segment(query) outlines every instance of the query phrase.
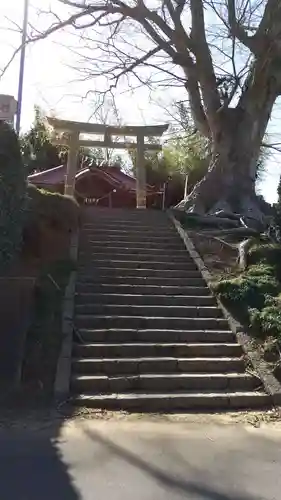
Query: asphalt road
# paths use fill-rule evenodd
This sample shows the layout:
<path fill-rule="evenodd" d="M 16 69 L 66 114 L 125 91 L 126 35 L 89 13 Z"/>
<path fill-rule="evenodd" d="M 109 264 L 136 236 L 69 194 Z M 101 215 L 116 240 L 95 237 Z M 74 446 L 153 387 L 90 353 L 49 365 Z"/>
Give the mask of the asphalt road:
<path fill-rule="evenodd" d="M 8 430 L 3 428 L 0 432 L 0 500 L 197 500 L 281 500 L 281 426 L 266 426 L 258 429 L 237 425 L 220 426 L 204 424 L 165 423 L 93 421 L 83 420 L 72 424 L 45 430 L 28 429 Z"/>

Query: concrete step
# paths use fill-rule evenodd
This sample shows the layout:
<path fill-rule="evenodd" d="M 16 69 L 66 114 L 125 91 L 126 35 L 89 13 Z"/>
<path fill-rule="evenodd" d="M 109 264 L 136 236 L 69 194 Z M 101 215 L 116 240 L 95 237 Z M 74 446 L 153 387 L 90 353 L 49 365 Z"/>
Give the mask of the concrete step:
<path fill-rule="evenodd" d="M 194 330 L 228 330 L 229 328 L 227 320 L 223 318 L 194 318 L 172 317 L 155 317 L 108 315 L 89 315 L 91 314 L 81 315 L 77 314 L 75 320 L 76 326 L 77 328 L 104 329 L 112 328 L 123 329 L 176 329 L 185 330 L 189 329 Z"/>
<path fill-rule="evenodd" d="M 82 220 L 82 228 L 85 229 L 109 228 L 116 229 L 116 227 L 125 229 L 125 231 L 128 227 L 137 228 L 149 228 L 153 227 L 162 228 L 175 229 L 170 219 L 166 216 L 167 217 L 157 217 L 159 218 L 151 217 L 131 217 L 127 218 L 123 217 L 112 217 L 114 218 L 105 217 L 98 219 L 89 220 L 85 221 Z"/>
<path fill-rule="evenodd" d="M 128 228 L 132 228 L 136 231 L 145 231 L 153 229 L 155 230 L 155 223 L 148 220 L 141 220 L 135 219 L 131 221 L 116 219 L 118 220 L 101 220 L 103 221 L 96 220 L 95 222 L 83 224 L 82 229 L 86 231 L 105 230 L 113 230 L 128 231 Z M 169 221 L 169 219 L 162 219 L 157 221 L 157 230 L 164 231 L 175 231 L 175 228 L 172 222 Z"/>
<path fill-rule="evenodd" d="M 194 262 L 186 251 L 180 251 L 167 253 L 167 252 L 160 253 L 147 251 L 138 251 L 138 253 L 129 251 L 123 253 L 119 253 L 113 250 L 107 248 L 98 252 L 94 252 L 90 249 L 86 252 L 79 252 L 79 263 L 94 262 L 98 262 L 102 260 L 112 261 L 114 260 L 126 262 L 130 261 L 141 262 L 147 262 L 151 263 L 155 262 L 168 263 L 178 263 L 191 264 L 196 267 Z"/>
<path fill-rule="evenodd" d="M 152 295 L 144 294 L 140 295 L 134 294 L 116 294 L 106 293 L 102 294 L 96 293 L 76 293 L 75 300 L 76 304 L 112 304 L 135 305 L 145 305 L 178 306 L 216 306 L 216 300 L 212 295 L 206 296 L 200 296 L 196 295 L 194 296 L 176 295 L 172 296 L 164 295 Z"/>
<path fill-rule="evenodd" d="M 175 393 L 157 394 L 135 393 L 131 394 L 127 393 L 102 395 L 79 395 L 72 399 L 73 404 L 111 410 L 127 410 L 133 412 L 160 412 L 171 413 L 183 411 L 208 410 L 224 410 L 261 409 L 270 407 L 270 397 L 264 393 L 260 392 L 217 392 L 211 393 L 208 391 L 199 393 Z"/>
<path fill-rule="evenodd" d="M 84 217 L 83 211 L 82 214 L 82 218 L 84 223 L 94 223 L 97 221 L 109 219 L 116 220 L 116 219 L 125 221 L 132 220 L 137 220 L 139 221 L 145 219 L 150 220 L 154 217 L 155 220 L 169 220 L 166 212 L 164 211 L 148 209 L 144 210 L 136 209 L 138 210 L 130 209 L 111 209 L 106 212 L 102 209 L 94 208 L 95 212 L 89 213 L 89 207 L 86 207 L 87 211 L 85 214 L 88 217 Z M 89 214 L 91 216 L 89 219 Z"/>
<path fill-rule="evenodd" d="M 210 292 L 207 286 L 171 286 L 145 285 L 117 284 L 119 283 L 111 284 L 106 284 L 102 283 L 98 284 L 84 282 L 76 285 L 76 291 L 78 296 L 81 294 L 112 294 L 119 295 L 123 294 L 147 296 L 152 297 L 150 296 L 156 295 L 167 296 L 168 302 L 174 296 L 180 297 L 181 296 L 191 296 L 210 297 Z"/>
<path fill-rule="evenodd" d="M 175 236 L 168 238 L 162 239 L 150 237 L 145 237 L 141 236 L 137 237 L 122 237 L 118 238 L 104 237 L 96 237 L 96 235 L 91 236 L 81 235 L 79 238 L 79 248 L 81 251 L 98 249 L 106 248 L 110 249 L 112 248 L 119 247 L 120 251 L 122 252 L 124 248 L 129 249 L 130 247 L 135 248 L 144 249 L 156 249 L 160 250 L 165 248 L 169 251 L 178 250 L 184 250 L 185 246 L 181 240 Z"/>
<path fill-rule="evenodd" d="M 128 224 L 122 227 L 118 223 L 113 226 L 104 225 L 99 227 L 95 226 L 87 227 L 89 226 L 83 226 L 81 231 L 81 235 L 85 234 L 88 235 L 95 235 L 97 238 L 105 236 L 107 237 L 128 236 L 134 235 L 139 236 L 139 235 L 148 237 L 149 235 L 161 237 L 175 237 L 180 238 L 174 227 L 168 225 L 162 226 L 158 226 L 158 224 L 156 229 L 155 224 L 151 224 L 146 226 L 142 226 L 133 224 Z"/>
<path fill-rule="evenodd" d="M 104 343 L 114 343 L 151 342 L 169 343 L 174 342 L 201 343 L 232 343 L 236 340 L 234 334 L 229 330 L 196 330 L 148 329 L 120 329 L 113 328 L 109 329 L 79 329 L 79 336 L 87 343 L 99 342 Z"/>
<path fill-rule="evenodd" d="M 132 246 L 121 248 L 119 246 L 115 246 L 101 247 L 99 244 L 97 248 L 90 247 L 84 250 L 80 249 L 79 255 L 80 257 L 91 255 L 112 256 L 118 258 L 121 256 L 133 256 L 135 261 L 144 257 L 144 260 L 157 259 L 161 260 L 173 258 L 177 258 L 181 257 L 185 261 L 189 259 L 189 255 L 186 249 L 181 245 L 177 248 L 173 247 L 170 251 L 166 248 L 160 247 L 148 247 L 150 246 L 143 247 L 134 247 Z"/>
<path fill-rule="evenodd" d="M 167 217 L 166 212 L 161 210 L 149 208 L 144 209 L 134 208 L 126 208 L 124 207 L 114 208 L 95 206 L 84 206 L 82 209 L 82 215 L 91 215 L 91 218 L 99 218 L 103 216 L 109 216 L 114 217 L 123 214 L 127 217 L 135 215 L 139 217 L 144 216 L 149 214 L 158 216 Z"/>
<path fill-rule="evenodd" d="M 156 270 L 154 271 L 160 270 L 166 272 L 166 271 L 170 272 L 179 270 L 180 271 L 194 271 L 199 272 L 194 262 L 194 261 L 186 259 L 187 260 L 179 262 L 173 261 L 167 262 L 159 260 L 160 261 L 147 261 L 129 260 L 107 259 L 95 259 L 91 258 L 80 258 L 79 261 L 78 268 L 81 272 L 94 269 L 98 268 L 99 269 L 111 268 L 118 269 L 131 269 L 138 270 L 136 269 Z"/>
<path fill-rule="evenodd" d="M 151 269 L 142 267 L 136 268 L 131 269 L 126 267 L 105 267 L 93 265 L 86 269 L 80 270 L 79 275 L 79 279 L 83 279 L 84 276 L 90 278 L 92 275 L 96 277 L 98 276 L 102 277 L 106 276 L 129 277 L 140 277 L 149 278 L 154 277 L 173 278 L 183 278 L 181 279 L 197 278 L 201 277 L 199 270 L 195 269 L 194 270 L 182 269 L 156 269 L 151 266 Z"/>
<path fill-rule="evenodd" d="M 157 244 L 161 246 L 172 244 L 183 244 L 177 233 L 173 233 L 165 235 L 159 235 L 156 229 L 152 234 L 145 233 L 135 233 L 129 232 L 125 234 L 118 234 L 118 231 L 116 234 L 102 233 L 98 234 L 95 232 L 80 233 L 80 240 L 82 245 L 84 241 L 87 243 L 90 241 L 99 241 L 103 243 L 108 245 L 112 244 L 114 245 L 119 242 L 126 243 L 143 244 L 144 242 Z"/>
<path fill-rule="evenodd" d="M 238 357 L 243 355 L 241 346 L 237 343 L 195 343 L 191 344 L 185 343 L 157 343 L 147 342 L 145 343 L 136 342 L 132 343 L 103 343 L 81 344 L 75 343 L 73 346 L 73 355 L 77 358 L 129 358 L 140 357 L 144 358 L 171 357 L 180 358 L 189 357 L 212 357 Z"/>
<path fill-rule="evenodd" d="M 179 239 L 175 238 L 171 241 L 167 242 L 168 241 L 162 242 L 149 239 L 150 240 L 141 240 L 137 242 L 136 241 L 122 240 L 103 239 L 98 240 L 94 238 L 89 238 L 85 240 L 84 237 L 84 242 L 81 238 L 79 241 L 79 247 L 82 251 L 91 248 L 94 252 L 96 248 L 97 249 L 102 249 L 107 248 L 111 250 L 114 249 L 122 249 L 122 251 L 132 248 L 138 248 L 139 251 L 146 250 L 148 249 L 152 251 L 161 251 L 164 247 L 168 251 L 181 250 L 181 251 L 185 249 L 183 242 Z"/>
<path fill-rule="evenodd" d="M 138 221 L 144 220 L 151 221 L 169 220 L 166 213 L 162 211 L 147 209 L 146 210 L 122 209 L 104 209 L 85 207 L 85 209 L 81 215 L 83 223 L 92 223 L 96 221 L 103 221 L 108 220 L 117 221 L 115 220 L 133 221 L 137 220 Z"/>
<path fill-rule="evenodd" d="M 137 285 L 170 286 L 174 287 L 179 286 L 204 287 L 206 284 L 202 277 L 171 277 L 148 276 L 150 277 L 142 276 L 134 276 L 112 275 L 105 275 L 97 273 L 92 275 L 82 274 L 84 275 L 78 274 L 78 288 L 82 285 L 88 284 L 93 285 L 101 284 L 105 285 L 107 284 L 114 285 L 130 285 L 132 286 Z"/>
<path fill-rule="evenodd" d="M 115 394 L 122 393 L 144 391 L 152 392 L 183 391 L 219 391 L 223 390 L 228 391 L 251 391 L 260 388 L 261 383 L 258 378 L 246 373 L 206 373 L 185 373 L 167 374 L 163 373 L 157 374 L 145 374 L 120 376 L 90 375 L 76 375 L 71 378 L 71 388 L 74 393 L 90 393 L 94 394 L 115 393 Z"/>
<path fill-rule="evenodd" d="M 94 207 L 84 207 L 83 212 L 79 246 L 79 258 L 75 300 L 75 327 L 72 360 L 71 389 L 74 403 L 101 408 L 157 412 L 259 408 L 270 406 L 270 398 L 260 391 L 260 380 L 246 373 L 243 352 L 210 291 L 173 225 L 166 214 L 151 210 L 98 209 Z"/>
<path fill-rule="evenodd" d="M 156 317 L 158 316 L 171 318 L 175 317 L 182 318 L 222 318 L 222 311 L 216 306 L 186 306 L 164 305 L 142 305 L 136 304 L 132 305 L 122 304 L 94 304 L 76 304 L 75 310 L 78 315 L 107 315 L 109 314 L 119 316 L 133 316 Z"/>
<path fill-rule="evenodd" d="M 92 236 L 96 239 L 110 238 L 115 239 L 123 238 L 125 239 L 129 238 L 129 240 L 132 238 L 149 238 L 151 237 L 158 240 L 173 239 L 180 239 L 179 235 L 175 228 L 159 226 L 158 230 L 158 225 L 152 224 L 147 228 L 142 230 L 139 226 L 136 226 L 132 224 L 127 224 L 126 229 L 119 229 L 118 223 L 116 223 L 114 230 L 107 227 L 97 228 L 94 227 L 90 228 L 85 228 L 83 225 L 80 232 L 81 237 L 82 236 L 88 237 Z"/>
<path fill-rule="evenodd" d="M 124 375 L 129 375 L 141 373 L 175 373 L 179 372 L 194 373 L 223 373 L 236 372 L 243 373 L 245 369 L 243 358 L 224 357 L 208 358 L 204 357 L 190 358 L 177 358 L 171 357 L 150 357 L 118 358 L 73 358 L 72 363 L 73 373 L 82 374 L 105 374 L 109 376 L 113 374 Z"/>

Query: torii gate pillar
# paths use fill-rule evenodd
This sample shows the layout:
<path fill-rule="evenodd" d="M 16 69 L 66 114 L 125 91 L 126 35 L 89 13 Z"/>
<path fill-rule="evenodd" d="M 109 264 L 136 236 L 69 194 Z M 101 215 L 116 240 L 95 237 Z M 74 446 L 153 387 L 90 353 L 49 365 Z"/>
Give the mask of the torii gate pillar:
<path fill-rule="evenodd" d="M 163 134 L 168 128 L 168 124 L 161 125 L 141 126 L 120 126 L 120 127 L 97 124 L 60 120 L 52 117 L 48 117 L 48 121 L 54 130 L 54 136 L 53 143 L 67 146 L 69 150 L 65 183 L 65 194 L 73 196 L 75 192 L 75 178 L 78 167 L 78 156 L 80 147 L 93 147 L 125 149 L 137 148 L 136 171 L 136 207 L 139 209 L 146 209 L 147 203 L 145 161 L 145 150 L 161 151 L 162 147 L 160 142 L 149 143 L 145 143 L 145 137 L 154 137 L 161 138 Z M 136 137 L 138 142 L 121 142 L 112 140 L 112 136 Z M 94 135 L 103 135 L 103 140 L 91 139 L 82 139 L 79 134 Z"/>
<path fill-rule="evenodd" d="M 67 170 L 65 180 L 64 193 L 65 195 L 74 196 L 75 186 L 75 178 L 78 168 L 78 164 L 77 166 L 78 161 L 79 147 L 79 131 L 74 131 L 70 133 L 69 142 L 69 146 L 67 164 Z"/>
<path fill-rule="evenodd" d="M 136 167 L 136 208 L 141 209 L 145 209 L 147 205 L 146 180 L 146 173 L 144 163 L 145 159 L 144 154 L 144 135 L 137 134 L 137 144 Z"/>

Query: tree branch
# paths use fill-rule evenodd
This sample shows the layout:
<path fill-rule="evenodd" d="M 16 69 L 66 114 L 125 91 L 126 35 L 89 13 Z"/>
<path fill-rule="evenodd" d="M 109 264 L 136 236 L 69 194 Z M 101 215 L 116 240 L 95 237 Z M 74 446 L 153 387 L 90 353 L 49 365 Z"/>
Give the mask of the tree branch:
<path fill-rule="evenodd" d="M 267 33 L 269 28 L 273 24 L 276 19 L 278 20 L 278 12 L 279 14 L 279 24 L 280 22 L 280 1 L 278 0 L 267 0 L 263 16 L 261 20 L 258 28 L 256 34 L 257 38 Z"/>
<path fill-rule="evenodd" d="M 237 38 L 241 43 L 251 50 L 252 53 L 255 53 L 257 48 L 256 40 L 254 36 L 250 37 L 245 30 L 237 20 L 236 11 L 235 0 L 228 0 L 228 20 L 230 33 L 233 38 Z"/>
<path fill-rule="evenodd" d="M 188 92 L 189 96 L 189 100 L 192 116 L 196 127 L 205 137 L 210 137 L 210 129 L 205 112 L 202 105 L 202 101 L 197 78 L 192 75 L 192 71 L 190 71 L 185 86 Z"/>
<path fill-rule="evenodd" d="M 149 10 L 145 5 L 142 0 L 138 0 L 138 4 L 136 8 L 135 9 L 135 14 L 134 18 L 138 21 L 140 22 L 142 20 L 147 19 L 151 21 L 157 26 L 158 26 L 163 33 L 172 41 L 174 36 L 174 30 L 172 30 L 166 22 L 159 16 L 155 10 Z"/>
<path fill-rule="evenodd" d="M 10 58 L 6 64 L 0 72 L 0 79 L 2 78 L 7 71 L 11 65 L 15 58 L 22 48 L 22 45 L 15 50 Z"/>
<path fill-rule="evenodd" d="M 191 38 L 194 47 L 196 58 L 196 66 L 201 86 L 204 103 L 206 108 L 209 121 L 216 122 L 216 111 L 221 107 L 219 92 L 218 94 L 217 84 L 210 52 L 206 37 L 203 4 L 202 0 L 190 0 L 190 6 L 192 23 Z"/>
<path fill-rule="evenodd" d="M 133 63 L 122 71 L 118 76 L 118 78 L 119 78 L 125 74 L 130 72 L 132 71 L 138 66 L 142 64 L 146 61 L 152 56 L 154 55 L 161 50 L 159 47 L 156 47 L 150 51 L 140 58 L 138 59 Z"/>
<path fill-rule="evenodd" d="M 84 3 L 83 5 L 82 3 L 71 0 L 57 0 L 61 3 L 68 6 L 77 8 L 82 9 L 89 8 L 89 4 L 88 6 Z"/>
<path fill-rule="evenodd" d="M 191 109 L 196 126 L 205 136 L 210 136 L 210 131 L 205 112 L 202 105 L 201 96 L 198 83 L 198 75 L 196 72 L 196 67 L 189 53 L 186 43 L 191 41 L 182 27 L 179 40 L 179 34 L 175 35 L 175 33 L 155 11 L 150 11 L 144 4 L 142 0 L 139 0 L 137 6 L 130 10 L 130 17 L 140 23 L 153 41 L 158 46 L 144 56 L 144 60 L 141 58 L 130 66 L 122 71 L 118 77 L 127 73 L 143 62 L 149 57 L 159 51 L 162 50 L 171 57 L 175 64 L 179 65 L 183 68 L 187 78 L 185 85 L 189 93 Z M 118 5 L 119 12 L 123 15 L 129 14 L 124 9 L 124 4 L 118 0 L 114 3 Z M 68 0 L 59 0 L 63 3 L 74 6 L 75 2 Z M 170 42 L 161 36 L 160 31 L 170 40 Z M 172 6 L 169 2 L 169 10 L 172 14 Z M 159 28 L 160 32 L 156 31 L 153 24 Z M 176 45 L 176 51 L 172 46 L 171 42 Z M 212 79 L 215 81 L 214 74 Z"/>
<path fill-rule="evenodd" d="M 175 9 L 177 16 L 180 18 L 186 3 L 186 1 L 184 0 L 176 0 L 177 5 Z"/>

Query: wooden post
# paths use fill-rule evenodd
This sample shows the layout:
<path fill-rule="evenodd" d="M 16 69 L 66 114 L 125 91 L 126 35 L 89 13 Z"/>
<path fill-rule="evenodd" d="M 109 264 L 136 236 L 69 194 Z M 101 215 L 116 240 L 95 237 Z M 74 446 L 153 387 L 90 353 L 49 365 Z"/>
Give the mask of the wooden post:
<path fill-rule="evenodd" d="M 146 209 L 146 175 L 144 163 L 145 162 L 144 153 L 144 134 L 137 134 L 137 145 L 136 168 L 136 207 L 139 209 Z"/>
<path fill-rule="evenodd" d="M 74 195 L 75 187 L 75 178 L 77 170 L 77 163 L 79 148 L 79 131 L 74 131 L 70 133 L 69 146 L 67 165 L 67 171 L 66 175 L 65 184 L 64 194 L 72 196 Z"/>
<path fill-rule="evenodd" d="M 163 212 L 165 210 L 166 194 L 167 183 L 166 181 L 163 185 L 162 200 L 162 208 Z"/>
<path fill-rule="evenodd" d="M 188 190 L 188 178 L 189 178 L 188 174 L 186 174 L 185 179 L 184 195 L 184 199 L 186 198 L 188 193 L 187 194 Z"/>

